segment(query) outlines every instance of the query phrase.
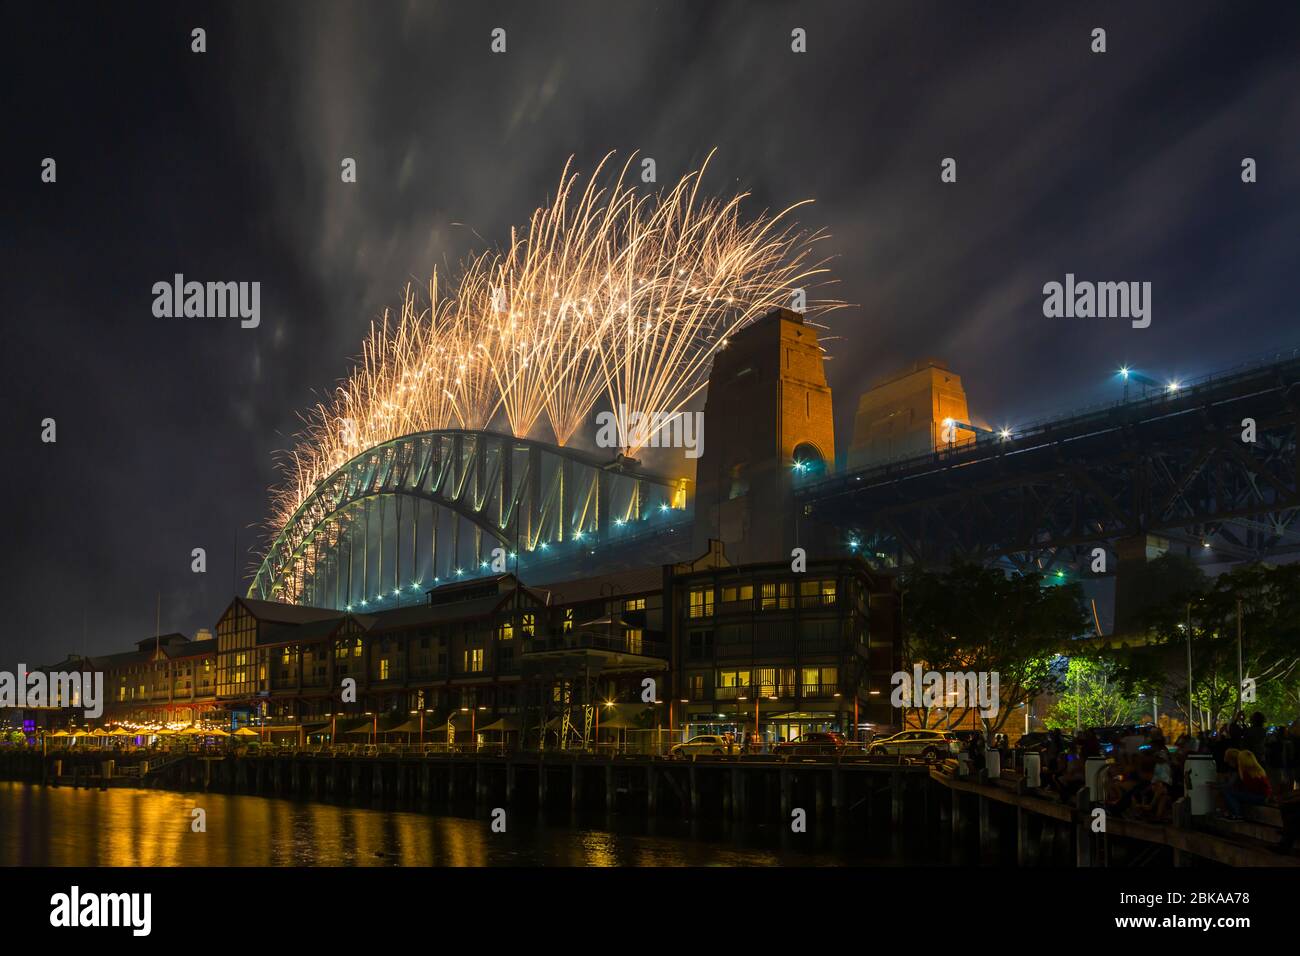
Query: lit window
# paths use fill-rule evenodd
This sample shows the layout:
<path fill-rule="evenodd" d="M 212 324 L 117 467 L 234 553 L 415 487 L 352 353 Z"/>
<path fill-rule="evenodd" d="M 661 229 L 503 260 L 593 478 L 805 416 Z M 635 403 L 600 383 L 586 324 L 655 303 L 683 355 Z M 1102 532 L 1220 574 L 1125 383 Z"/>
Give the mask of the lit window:
<path fill-rule="evenodd" d="M 390 666 L 388 658 L 383 658 L 380 662 L 380 673 L 379 680 L 388 680 L 390 675 Z"/>
<path fill-rule="evenodd" d="M 636 611 L 645 610 L 646 604 L 645 597 L 624 600 L 624 611 Z"/>
<path fill-rule="evenodd" d="M 753 584 L 740 585 L 724 586 L 722 598 L 724 603 L 747 602 L 753 599 Z"/>
<path fill-rule="evenodd" d="M 761 585 L 761 598 L 760 605 L 762 610 L 781 609 L 789 609 L 792 605 L 792 590 L 790 582 L 774 582 Z"/>
<path fill-rule="evenodd" d="M 712 588 L 692 590 L 689 596 L 689 617 L 696 618 L 713 616 L 713 603 L 714 597 Z"/>

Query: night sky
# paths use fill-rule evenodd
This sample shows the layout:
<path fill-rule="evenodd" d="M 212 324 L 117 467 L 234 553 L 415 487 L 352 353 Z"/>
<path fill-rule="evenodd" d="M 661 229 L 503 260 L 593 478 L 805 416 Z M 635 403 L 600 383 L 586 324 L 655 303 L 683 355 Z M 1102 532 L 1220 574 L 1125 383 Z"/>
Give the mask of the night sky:
<path fill-rule="evenodd" d="M 704 184 L 719 192 L 751 190 L 750 211 L 814 199 L 799 222 L 829 232 L 837 296 L 853 306 L 834 314 L 829 375 L 837 394 L 838 450 L 847 449 L 857 394 L 878 377 L 921 357 L 943 357 L 962 375 L 974 413 L 1000 426 L 1119 397 L 1112 370 L 1125 361 L 1158 378 L 1191 377 L 1300 342 L 1295 310 L 1300 199 L 1300 8 L 1295 4 L 691 3 L 463 3 L 9 4 L 4 29 L 3 350 L 6 374 L 3 428 L 5 626 L 0 631 L 0 665 L 54 663 L 66 653 L 112 653 L 154 633 L 157 594 L 163 632 L 211 627 L 254 564 L 277 450 L 287 447 L 301 412 L 345 374 L 370 321 L 398 302 L 403 287 L 505 238 L 548 198 L 569 155 L 584 172 L 609 150 L 653 156 L 665 184 L 718 150 Z M 1083 279 L 1152 282 L 1152 327 L 1134 330 L 1126 320 L 1044 318 L 1041 287 L 1069 272 Z M 246 331 L 236 319 L 154 318 L 151 287 L 179 272 L 198 280 L 261 281 L 261 327 Z M 341 158 L 357 159 L 358 184 L 340 183 Z M 1258 161 L 1258 183 L 1241 183 L 1242 157 Z M 190 572 L 192 548 L 207 549 L 208 573 Z M 507 53 L 490 53 L 490 31 L 507 29 Z M 957 159 L 958 182 L 940 182 L 942 158 Z M 189 51 L 194 26 L 207 29 L 207 53 Z M 1092 28 L 1107 29 L 1107 53 L 1090 52 Z M 41 443 L 41 419 L 57 420 L 57 444 Z M 808 53 L 790 52 L 793 28 L 807 30 Z M 43 158 L 57 160 L 57 183 L 40 182 Z"/>

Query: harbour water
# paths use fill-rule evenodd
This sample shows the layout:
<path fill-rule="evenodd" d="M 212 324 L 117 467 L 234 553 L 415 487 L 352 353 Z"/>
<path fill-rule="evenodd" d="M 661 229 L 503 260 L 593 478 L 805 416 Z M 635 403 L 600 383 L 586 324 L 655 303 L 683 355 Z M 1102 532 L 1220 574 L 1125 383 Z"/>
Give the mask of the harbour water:
<path fill-rule="evenodd" d="M 530 813 L 506 818 L 506 833 L 493 833 L 489 817 L 441 815 L 246 795 L 117 788 L 105 790 L 44 787 L 29 783 L 0 782 L 0 866 L 475 866 L 833 866 L 939 862 L 924 847 L 902 846 L 897 836 L 875 842 L 838 835 L 788 832 L 774 826 L 745 827 L 656 820 L 620 814 L 573 821 L 545 821 Z M 193 832 L 194 808 L 205 810 L 206 832 Z"/>

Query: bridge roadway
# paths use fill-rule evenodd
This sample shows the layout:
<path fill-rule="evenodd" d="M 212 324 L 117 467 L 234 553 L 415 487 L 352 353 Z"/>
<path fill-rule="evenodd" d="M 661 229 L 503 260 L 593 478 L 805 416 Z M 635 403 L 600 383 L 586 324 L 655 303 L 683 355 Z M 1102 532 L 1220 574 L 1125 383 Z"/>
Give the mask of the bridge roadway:
<path fill-rule="evenodd" d="M 1247 560 L 1300 551 L 1300 480 L 1296 438 L 1300 415 L 1300 351 L 1292 351 L 1158 393 L 1015 429 L 1010 439 L 991 435 L 930 454 L 851 471 L 795 487 L 803 518 L 848 535 L 866 555 L 894 563 L 947 564 L 955 558 L 984 563 L 1002 559 L 1026 569 L 1079 562 L 1078 551 L 1099 545 L 1116 553 L 1126 539 L 1144 544 L 1148 534 L 1211 548 L 1223 559 Z M 1255 442 L 1243 441 L 1245 419 L 1255 422 Z"/>

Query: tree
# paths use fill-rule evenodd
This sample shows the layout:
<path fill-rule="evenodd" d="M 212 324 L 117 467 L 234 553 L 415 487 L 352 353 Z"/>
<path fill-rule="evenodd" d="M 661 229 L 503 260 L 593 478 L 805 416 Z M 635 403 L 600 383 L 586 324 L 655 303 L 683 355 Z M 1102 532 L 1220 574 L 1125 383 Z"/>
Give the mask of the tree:
<path fill-rule="evenodd" d="M 1061 649 L 1089 626 L 1081 590 L 1076 583 L 1046 586 L 1042 574 L 1011 574 L 970 564 L 959 564 L 943 573 L 914 568 L 904 581 L 904 661 L 908 667 L 919 665 L 926 670 L 998 674 L 999 697 L 996 715 L 981 718 L 986 734 L 999 732 L 1015 709 L 1056 685 L 1051 662 Z M 940 708 L 911 707 L 921 726 L 928 727 Z M 967 706 L 957 711 L 956 722 L 963 720 L 971 708 Z"/>
<path fill-rule="evenodd" d="M 1135 696 L 1128 686 L 1118 679 L 1116 664 L 1112 661 L 1075 656 L 1069 659 L 1066 672 L 1060 683 L 1062 688 L 1058 700 L 1044 720 L 1049 728 L 1073 729 L 1080 727 L 1112 726 L 1137 722 L 1139 715 Z"/>
<path fill-rule="evenodd" d="M 1254 679 L 1259 696 L 1255 705 L 1242 704 L 1248 712 L 1268 702 L 1276 717 L 1294 713 L 1300 670 L 1300 566 L 1252 564 L 1235 568 L 1211 582 L 1185 558 L 1167 555 L 1142 570 L 1138 588 L 1147 596 L 1135 619 L 1148 638 L 1148 645 L 1121 653 L 1117 661 L 1117 680 L 1166 699 L 1187 721 L 1190 695 L 1193 722 L 1204 728 L 1218 726 L 1227 721 L 1238 707 L 1238 616 L 1240 612 L 1242 676 Z M 1193 681 L 1189 696 L 1187 680 L 1187 650 L 1190 643 Z"/>

